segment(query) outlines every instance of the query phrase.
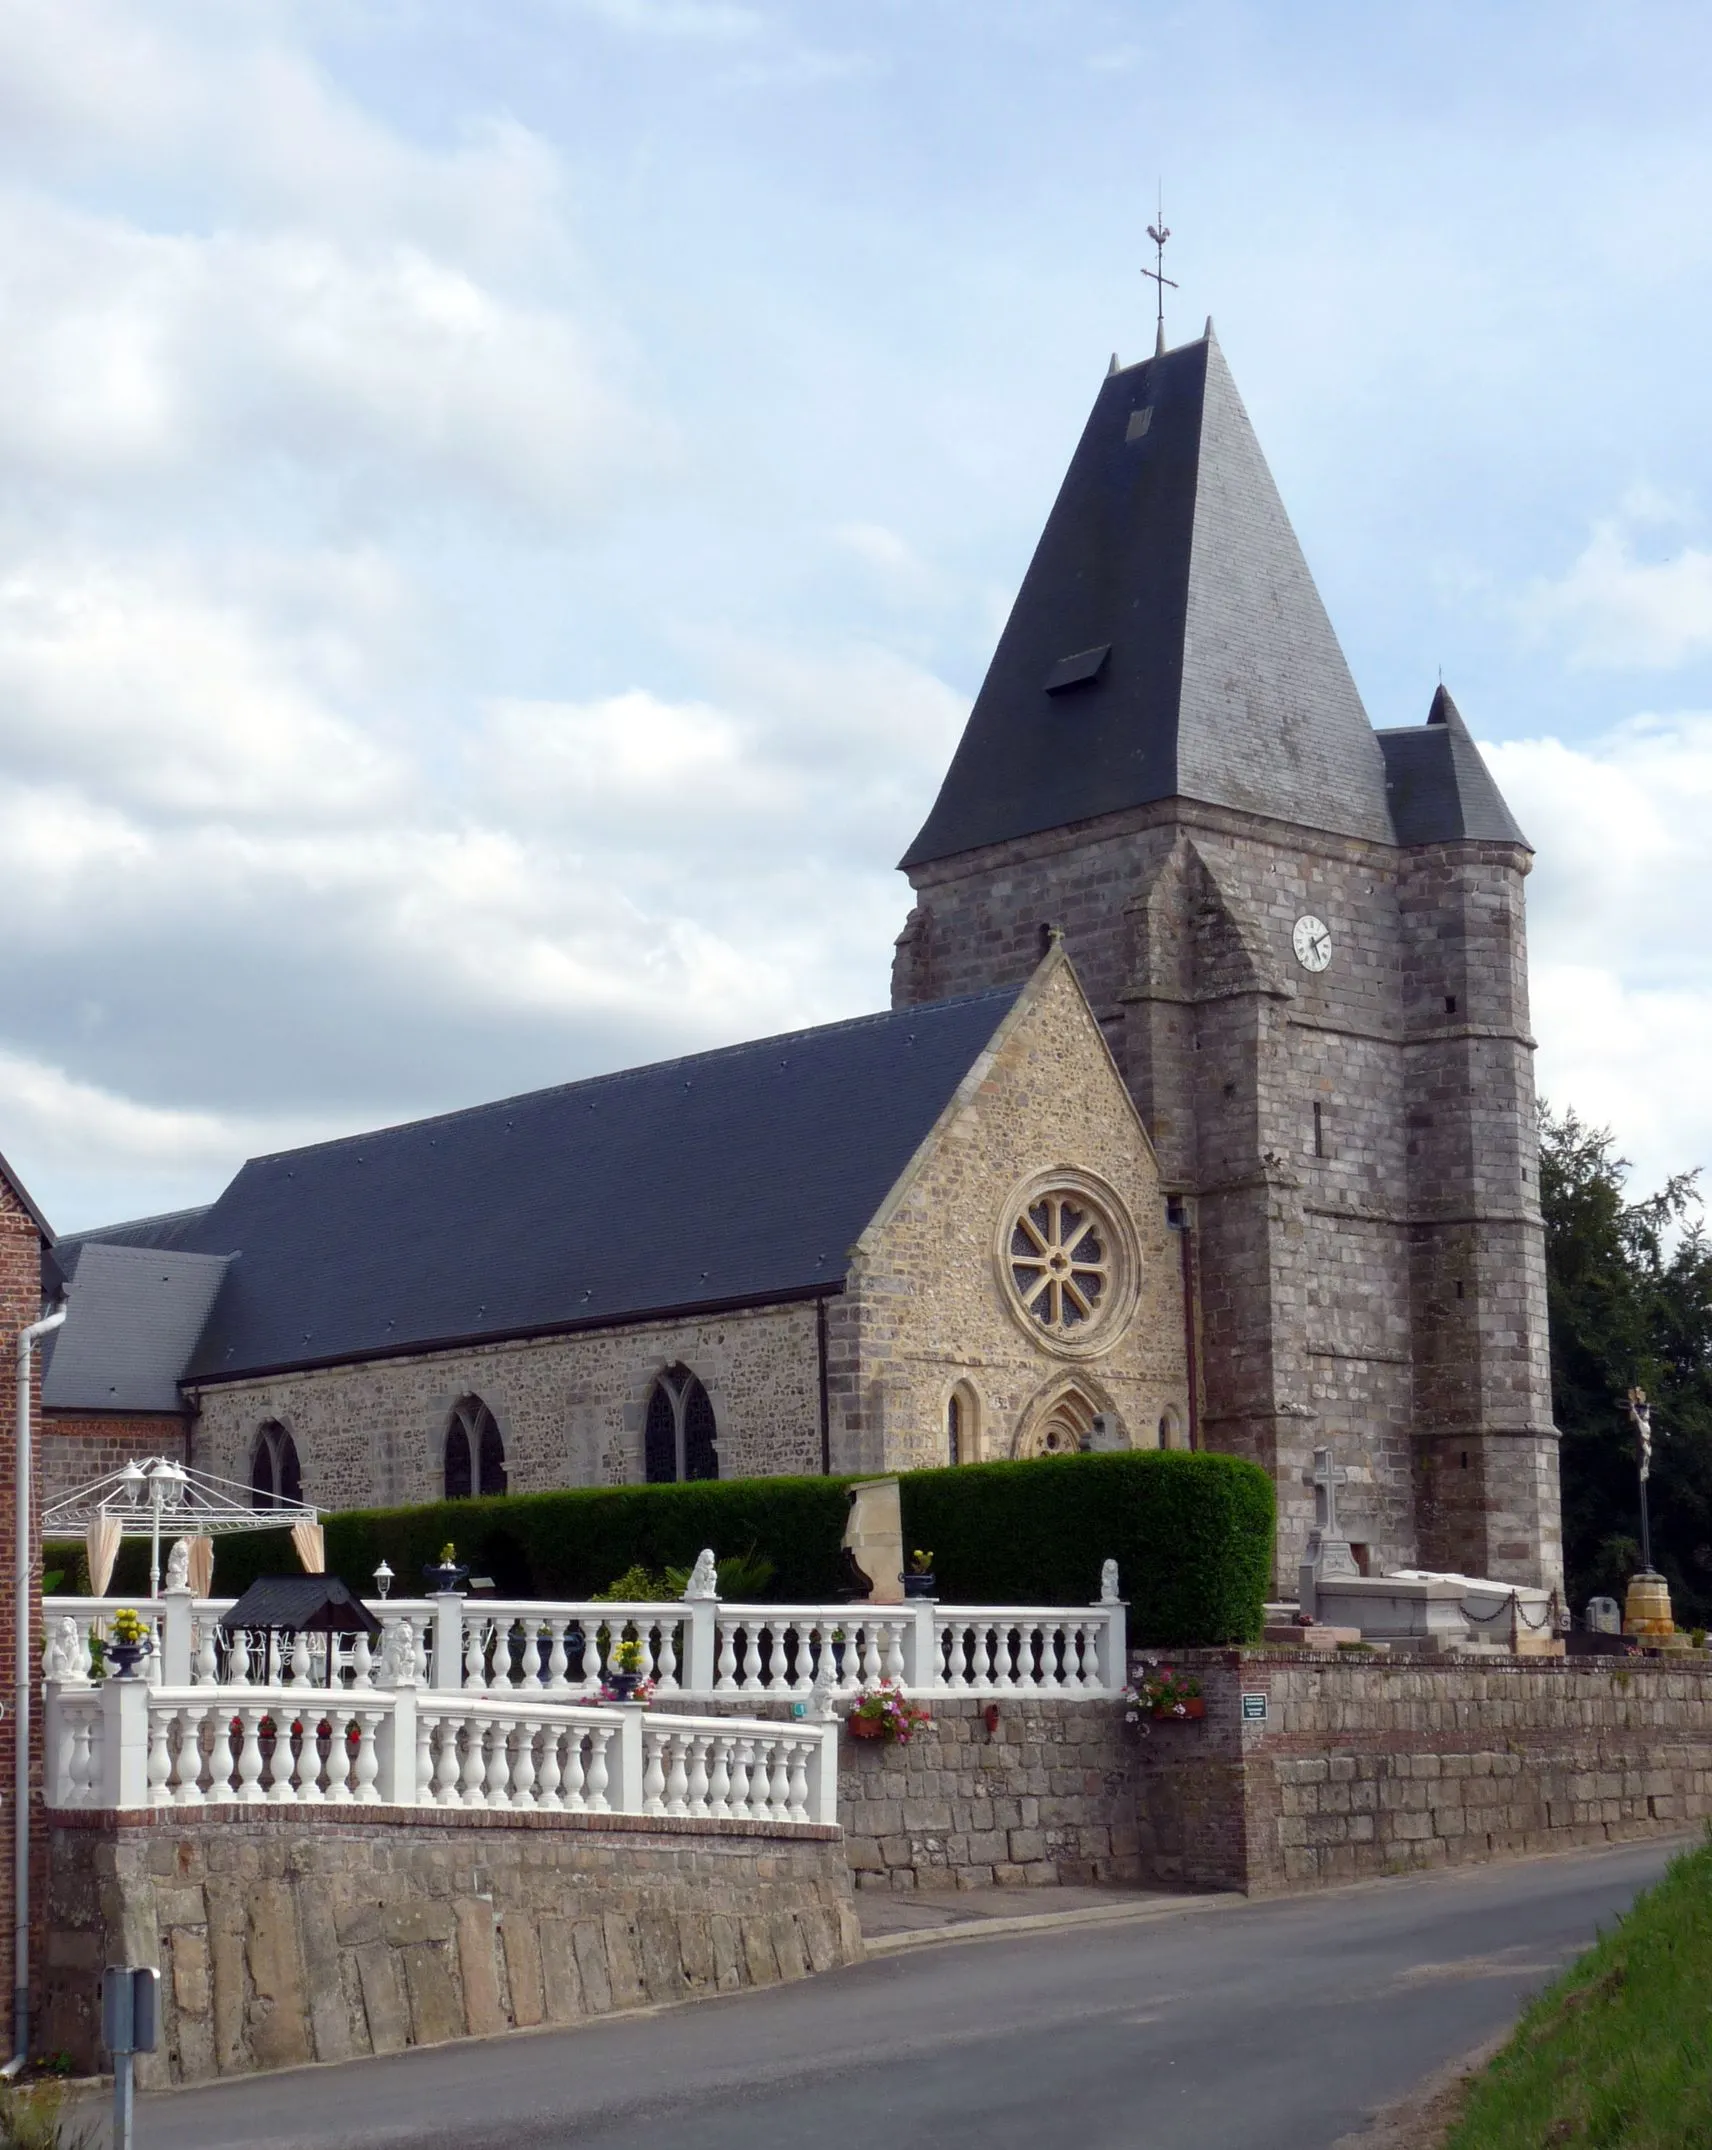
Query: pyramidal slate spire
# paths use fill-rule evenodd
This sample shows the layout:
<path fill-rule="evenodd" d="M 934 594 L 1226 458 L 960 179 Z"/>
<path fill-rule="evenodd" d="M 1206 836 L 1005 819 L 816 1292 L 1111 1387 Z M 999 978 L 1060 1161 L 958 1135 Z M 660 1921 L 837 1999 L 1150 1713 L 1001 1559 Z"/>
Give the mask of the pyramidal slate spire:
<path fill-rule="evenodd" d="M 902 863 L 905 868 L 1175 796 L 1235 808 L 1291 823 L 1390 843 L 1394 840 L 1381 751 L 1210 323 L 1204 338 L 1108 376 L 1099 393 L 935 805 Z"/>
<path fill-rule="evenodd" d="M 1509 810 L 1447 688 L 1438 685 L 1425 726 L 1381 730 L 1377 736 L 1384 759 L 1389 797 L 1398 842 L 1406 846 L 1452 841 L 1491 841 L 1531 848 Z"/>

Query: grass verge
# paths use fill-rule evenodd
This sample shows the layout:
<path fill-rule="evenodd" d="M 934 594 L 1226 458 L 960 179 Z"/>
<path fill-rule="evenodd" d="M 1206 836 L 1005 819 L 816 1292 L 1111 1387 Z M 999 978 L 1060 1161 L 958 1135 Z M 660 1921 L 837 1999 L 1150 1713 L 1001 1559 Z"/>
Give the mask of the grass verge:
<path fill-rule="evenodd" d="M 1533 2004 L 1491 2066 L 1474 2081 L 1444 2150 L 1706 2150 L 1712 2143 L 1712 1847 L 1711 1843 L 1680 1856 L 1623 1920 Z"/>

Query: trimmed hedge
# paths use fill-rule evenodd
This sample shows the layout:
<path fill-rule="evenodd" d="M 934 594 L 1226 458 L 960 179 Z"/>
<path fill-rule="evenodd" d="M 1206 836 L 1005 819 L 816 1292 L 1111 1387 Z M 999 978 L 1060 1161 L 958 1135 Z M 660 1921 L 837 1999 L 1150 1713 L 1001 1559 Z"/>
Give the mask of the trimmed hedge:
<path fill-rule="evenodd" d="M 1256 1640 L 1271 1574 L 1275 1498 L 1269 1477 L 1252 1462 L 1220 1454 L 1146 1451 L 981 1464 L 904 1473 L 900 1481 L 905 1547 L 931 1549 L 941 1598 L 950 1603 L 1082 1605 L 1097 1598 L 1102 1561 L 1118 1560 L 1132 1642 L 1176 1646 Z M 632 1566 L 686 1566 L 708 1544 L 723 1555 L 758 1550 L 777 1563 L 769 1596 L 780 1602 L 828 1601 L 839 1595 L 839 1554 L 848 1508 L 848 1478 L 764 1477 L 722 1482 L 559 1491 L 324 1515 L 328 1569 L 365 1594 L 383 1556 L 395 1572 L 397 1596 L 422 1595 L 422 1572 L 449 1539 L 475 1575 L 491 1576 L 501 1596 L 584 1599 Z M 235 1596 L 258 1575 L 297 1571 L 288 1535 L 283 1529 L 217 1540 L 216 1589 Z M 126 1542 L 114 1578 L 119 1593 L 146 1588 L 147 1546 Z M 71 1565 L 80 1548 L 49 1548 L 48 1566 Z"/>

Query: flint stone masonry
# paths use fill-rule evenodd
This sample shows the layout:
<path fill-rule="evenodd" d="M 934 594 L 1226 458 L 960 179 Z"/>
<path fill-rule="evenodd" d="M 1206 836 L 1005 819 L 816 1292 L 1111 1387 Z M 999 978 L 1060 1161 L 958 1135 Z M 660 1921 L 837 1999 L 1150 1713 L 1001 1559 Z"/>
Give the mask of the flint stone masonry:
<path fill-rule="evenodd" d="M 1187 1424 L 1188 1390 L 1180 1252 L 1167 1221 L 1157 1162 L 1069 966 L 1049 963 L 854 1249 L 843 1289 L 824 1298 L 827 1453 L 834 1472 L 881 1473 L 948 1462 L 947 1405 L 954 1388 L 964 1402 L 964 1459 L 1024 1454 L 1050 1412 L 1073 1397 L 1083 1417 L 1108 1413 L 1118 1446 L 1157 1446 L 1162 1423 Z M 647 1403 L 659 1374 L 681 1362 L 703 1380 L 716 1416 L 721 1477 L 821 1471 L 821 1328 L 815 1304 L 799 1303 L 200 1385 L 194 1465 L 247 1484 L 259 1429 L 275 1420 L 295 1439 L 305 1499 L 327 1509 L 423 1502 L 442 1497 L 445 1431 L 459 1399 L 479 1395 L 499 1423 L 512 1492 L 641 1481 Z M 1133 1312 L 1089 1338 L 1092 1349 L 1064 1349 L 1013 1309 L 1001 1254 L 1018 1188 L 1069 1169 L 1092 1177 L 1131 1224 L 1137 1257 Z"/>
<path fill-rule="evenodd" d="M 861 1957 L 839 1832 L 805 1825 L 761 1833 L 739 1825 L 481 1814 L 275 1816 L 228 1808 L 187 1821 L 144 1813 L 54 1818 L 41 2042 L 89 2073 L 99 2067 L 99 1971 L 111 1960 L 154 1965 L 161 1971 L 162 2050 L 138 2061 L 144 2088 L 385 2052 L 802 1978 Z"/>

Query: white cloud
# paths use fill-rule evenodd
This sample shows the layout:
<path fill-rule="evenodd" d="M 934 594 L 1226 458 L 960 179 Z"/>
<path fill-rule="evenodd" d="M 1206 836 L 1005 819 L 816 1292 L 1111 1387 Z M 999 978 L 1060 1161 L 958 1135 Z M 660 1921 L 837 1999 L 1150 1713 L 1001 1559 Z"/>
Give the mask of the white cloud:
<path fill-rule="evenodd" d="M 1576 667 L 1669 669 L 1712 650 L 1712 551 L 1685 544 L 1665 557 L 1643 557 L 1639 548 L 1647 532 L 1672 529 L 1685 519 L 1681 507 L 1642 487 L 1628 495 L 1619 514 L 1596 524 L 1584 550 L 1560 578 L 1535 580 L 1516 606 L 1518 616 L 1533 640 L 1561 644 Z"/>
<path fill-rule="evenodd" d="M 1644 1184 L 1656 1184 L 1671 1172 L 1712 1163 L 1712 947 L 1704 927 L 1712 912 L 1712 851 L 1704 837 L 1712 815 L 1712 714 L 1635 720 L 1584 746 L 1548 739 L 1482 746 L 1494 776 L 1538 852 L 1528 886 L 1533 1022 L 1540 1044 L 1538 1086 L 1553 1105 L 1614 1129 Z"/>

